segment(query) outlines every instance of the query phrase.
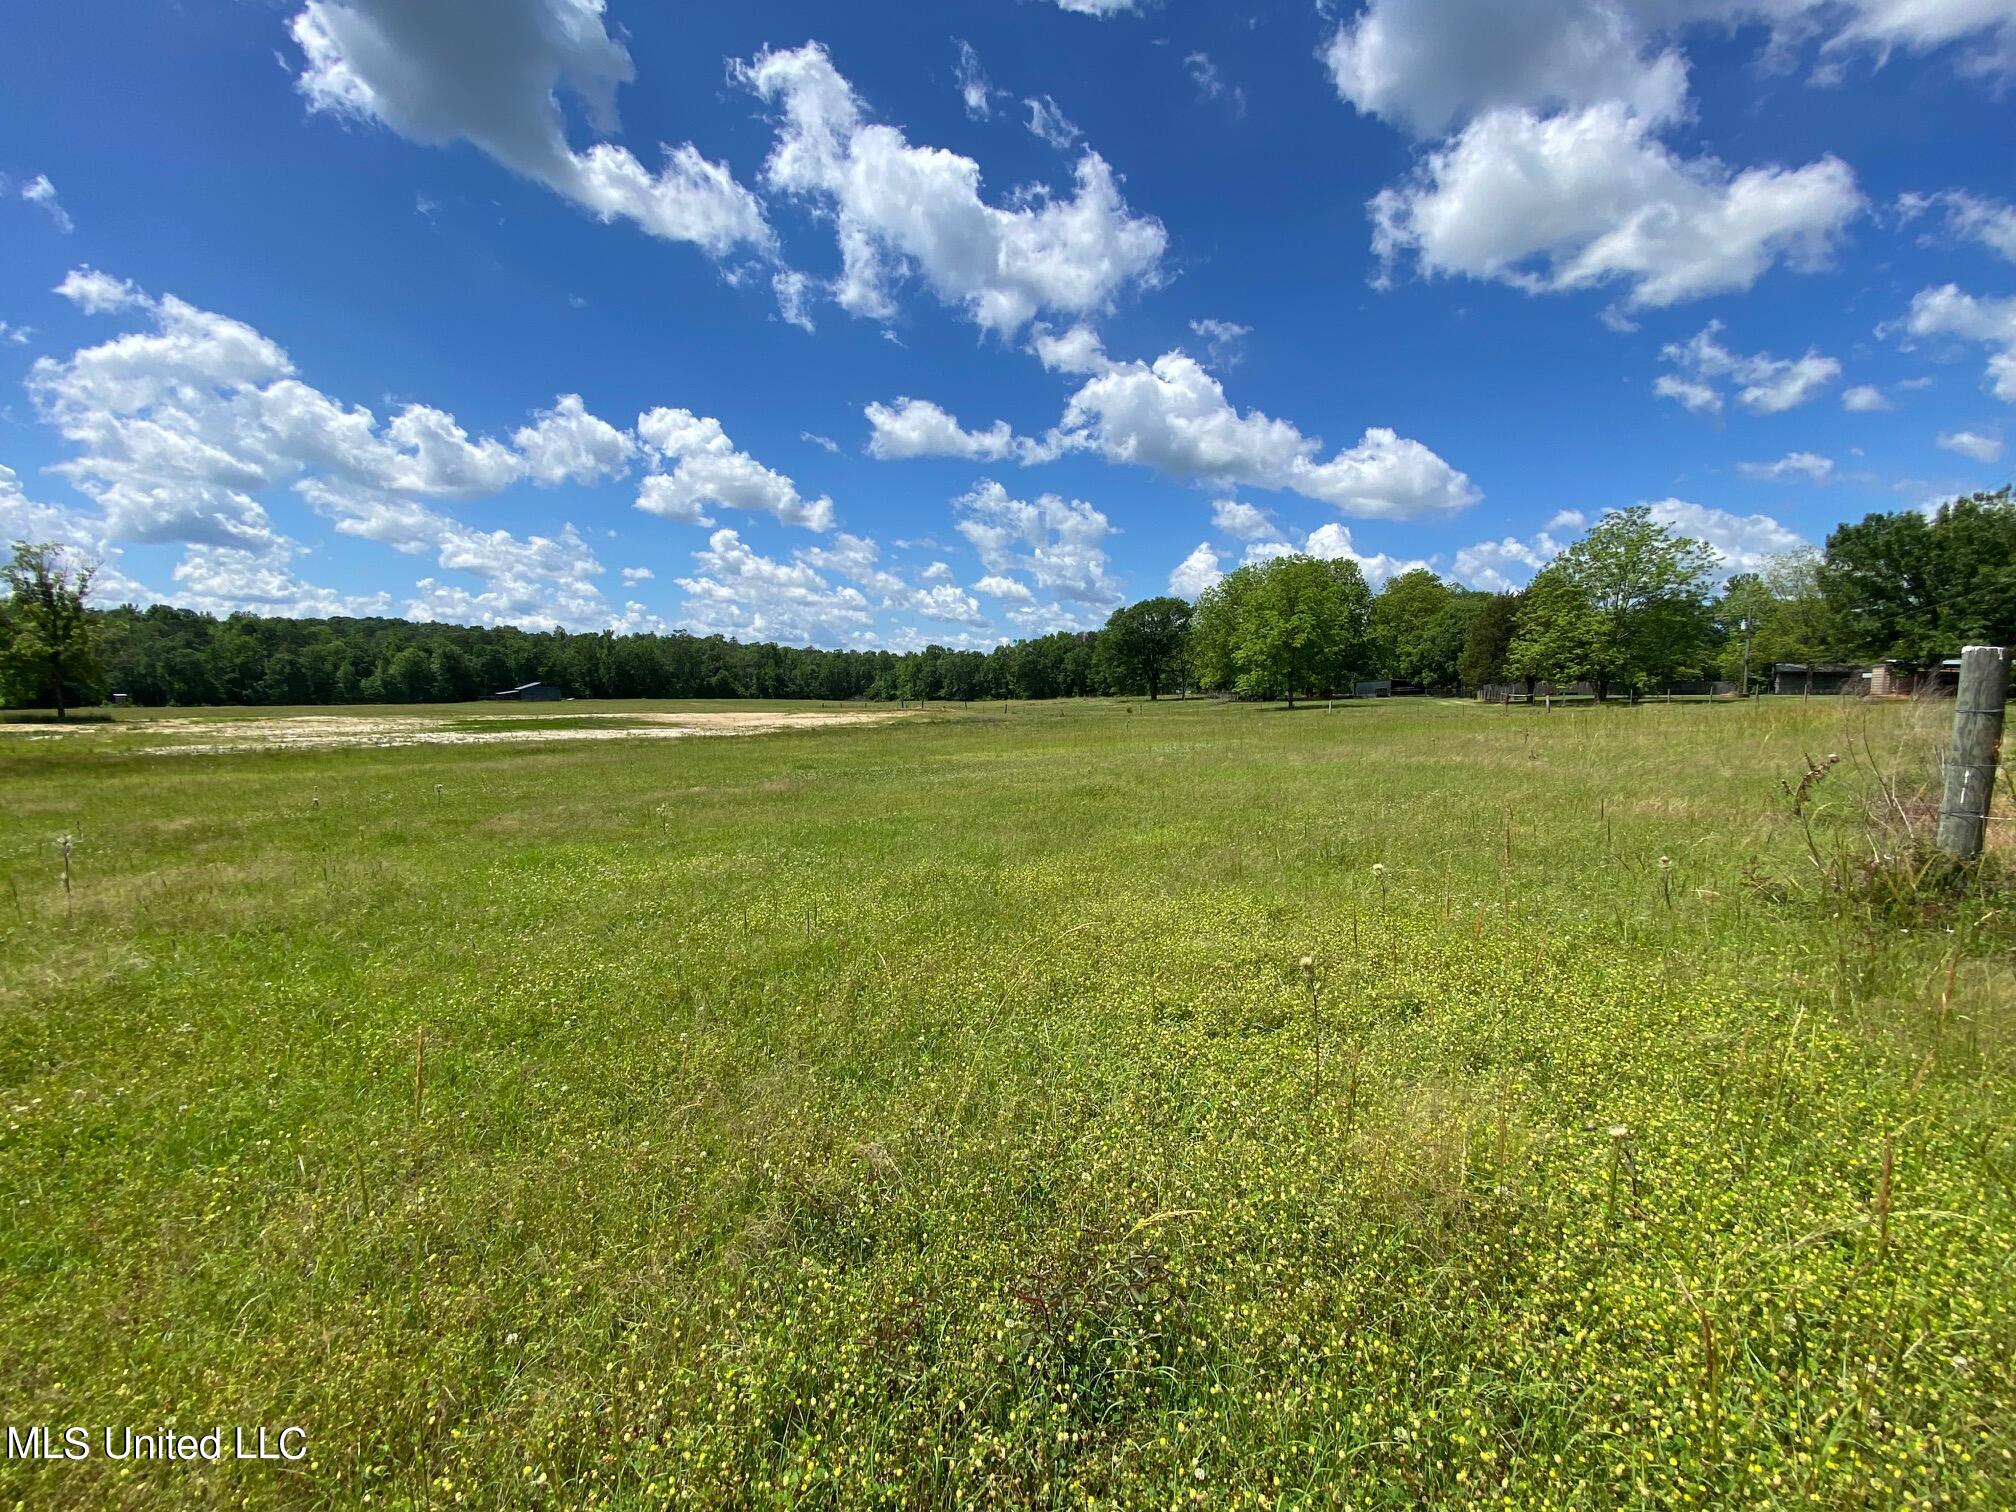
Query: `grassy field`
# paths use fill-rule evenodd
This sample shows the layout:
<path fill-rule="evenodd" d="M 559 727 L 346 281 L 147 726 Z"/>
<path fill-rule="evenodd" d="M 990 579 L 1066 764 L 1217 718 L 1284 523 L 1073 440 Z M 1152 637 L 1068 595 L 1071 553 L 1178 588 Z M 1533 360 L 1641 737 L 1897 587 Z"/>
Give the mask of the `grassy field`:
<path fill-rule="evenodd" d="M 0 1507 L 866 1506 L 1859 1507 L 2016 1506 L 2016 936 L 2007 895 L 1879 910 L 1820 886 L 1869 854 L 1875 770 L 1924 771 L 1933 712 L 1792 701 L 1537 711 L 1407 701 L 1287 711 L 1199 702 L 952 708 L 885 725 L 718 738 L 163 755 L 144 724 L 0 731 L 0 1397 L 10 1424 L 306 1428 L 299 1464 L 0 1463 Z M 1829 751 L 1842 753 L 1795 818 L 1786 787 Z M 567 705 L 618 723 L 642 705 Z"/>

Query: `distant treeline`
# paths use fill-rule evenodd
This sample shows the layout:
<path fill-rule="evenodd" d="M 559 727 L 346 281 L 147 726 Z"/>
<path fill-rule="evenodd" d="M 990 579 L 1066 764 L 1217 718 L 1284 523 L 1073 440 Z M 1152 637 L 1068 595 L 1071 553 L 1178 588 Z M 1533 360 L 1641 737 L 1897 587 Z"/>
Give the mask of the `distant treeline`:
<path fill-rule="evenodd" d="M 541 632 L 369 618 L 217 617 L 166 606 L 77 612 L 80 625 L 65 629 L 63 552 L 25 548 L 8 571 L 12 595 L 0 602 L 0 687 L 13 705 L 48 705 L 61 677 L 67 702 L 92 702 L 115 690 L 144 705 L 285 705 L 464 701 L 537 680 L 582 698 L 1028 699 L 1222 689 L 1257 698 L 1349 692 L 1356 679 L 1391 679 L 1443 691 L 1516 681 L 1589 682 L 1602 694 L 1633 694 L 1707 677 L 1761 682 L 1771 662 L 1895 659 L 1921 666 L 1970 642 L 2016 643 L 2016 507 L 2007 489 L 1923 511 L 1876 514 L 1833 531 L 1824 552 L 1792 551 L 1718 584 L 1716 554 L 1658 523 L 1644 507 L 1612 513 L 1518 593 L 1494 594 L 1458 587 L 1423 569 L 1396 576 L 1372 594 L 1355 563 L 1290 555 L 1246 565 L 1191 603 L 1165 596 L 1117 609 L 1101 631 L 1055 634 L 980 651 L 931 646 L 915 652 L 821 650 L 690 635 Z"/>

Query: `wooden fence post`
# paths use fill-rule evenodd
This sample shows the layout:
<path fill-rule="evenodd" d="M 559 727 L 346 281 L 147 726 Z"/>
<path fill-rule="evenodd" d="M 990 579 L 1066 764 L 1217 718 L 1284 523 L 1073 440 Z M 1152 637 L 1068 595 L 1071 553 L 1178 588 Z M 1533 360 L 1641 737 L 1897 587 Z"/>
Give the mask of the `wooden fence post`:
<path fill-rule="evenodd" d="M 1979 856 L 1984 848 L 1987 818 L 1992 804 L 2009 682 L 2009 649 L 1974 645 L 1963 650 L 1957 693 L 1953 734 L 1945 768 L 1945 784 L 1938 831 L 1939 849 L 1963 860 Z"/>

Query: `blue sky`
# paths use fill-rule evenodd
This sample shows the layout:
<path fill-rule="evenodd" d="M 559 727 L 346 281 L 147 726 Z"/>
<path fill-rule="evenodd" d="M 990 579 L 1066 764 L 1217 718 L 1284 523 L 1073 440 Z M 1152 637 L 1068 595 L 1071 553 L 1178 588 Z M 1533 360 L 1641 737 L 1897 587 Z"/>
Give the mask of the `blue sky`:
<path fill-rule="evenodd" d="M 2011 167 L 2016 0 L 1503 0 L 1225 6 L 1190 0 L 972 0 L 923 6 L 654 7 L 629 0 L 323 0 L 166 7 L 10 7 L 0 139 L 0 535 L 65 539 L 103 560 L 107 596 L 279 614 L 386 613 L 471 622 L 695 630 L 827 645 L 967 645 L 1097 623 L 1121 600 L 1200 588 L 1248 556 L 1297 548 L 1358 558 L 1374 581 L 1417 561 L 1484 588 L 1516 585 L 1605 510 L 1645 501 L 1743 567 L 1858 516 L 2007 482 L 2016 386 L 2016 212 Z"/>

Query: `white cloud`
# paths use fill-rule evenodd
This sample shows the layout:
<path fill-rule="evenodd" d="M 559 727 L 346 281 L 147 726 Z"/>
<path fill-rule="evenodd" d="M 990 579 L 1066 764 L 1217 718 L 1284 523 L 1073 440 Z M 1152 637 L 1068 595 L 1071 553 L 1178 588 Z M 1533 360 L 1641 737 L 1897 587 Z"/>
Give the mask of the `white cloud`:
<path fill-rule="evenodd" d="M 1218 381 L 1202 365 L 1179 351 L 1166 354 L 1152 363 L 1108 361 L 1070 398 L 1060 424 L 1040 440 L 1015 436 L 1004 421 L 981 431 L 967 430 L 943 409 L 927 401 L 901 399 L 895 407 L 870 404 L 871 453 L 882 458 L 945 456 L 1038 463 L 1078 450 L 1095 450 L 1108 462 L 1137 464 L 1205 482 L 1287 489 L 1364 517 L 1407 518 L 1460 511 L 1481 497 L 1469 480 L 1420 443 L 1379 427 L 1368 428 L 1357 445 L 1319 461 L 1320 441 L 1255 410 L 1242 415 L 1228 402 Z M 1092 362 L 1096 341 L 1051 341 L 1048 354 L 1058 365 Z M 1049 338 L 1038 334 L 1039 351 Z"/>
<path fill-rule="evenodd" d="M 74 222 L 59 201 L 55 187 L 46 175 L 37 175 L 22 186 L 20 193 L 22 198 L 42 209 L 61 233 L 68 234 L 74 230 Z"/>
<path fill-rule="evenodd" d="M 1006 578 L 1010 573 L 1022 573 L 1056 598 L 1091 607 L 1111 607 L 1123 597 L 1120 584 L 1110 575 L 1104 543 L 1112 531 L 1107 517 L 1088 503 L 1045 493 L 1032 503 L 1014 499 L 1000 484 L 986 479 L 956 501 L 959 533 L 972 545 L 990 576 Z"/>
<path fill-rule="evenodd" d="M 1073 13 L 1103 18 L 1134 12 L 1140 8 L 1142 0 L 1054 0 L 1060 9 Z"/>
<path fill-rule="evenodd" d="M 815 283 L 809 276 L 799 271 L 786 269 L 774 274 L 772 281 L 773 293 L 778 303 L 780 317 L 787 323 L 810 333 L 816 329 L 809 311 L 815 292 Z"/>
<path fill-rule="evenodd" d="M 1945 335 L 1988 345 L 1992 349 L 1988 364 L 1989 387 L 1998 397 L 2016 404 L 2016 297 L 1978 298 L 1950 284 L 1922 291 L 1914 298 L 1907 320 L 1907 330 L 1914 336 Z"/>
<path fill-rule="evenodd" d="M 587 412 L 579 394 L 565 394 L 558 397 L 553 408 L 535 415 L 534 423 L 515 432 L 512 440 L 522 456 L 524 474 L 535 482 L 550 485 L 566 482 L 589 482 L 623 473 L 637 450 L 634 437 Z"/>
<path fill-rule="evenodd" d="M 1361 13 L 1340 27 L 1324 53 L 1340 95 L 1359 109 L 1423 136 L 1436 136 L 1497 108 L 1572 111 L 1603 102 L 1618 102 L 1649 121 L 1676 119 L 1688 109 L 1686 62 L 1676 42 L 1687 27 L 1727 30 L 1758 22 L 1771 30 L 1770 53 L 1781 62 L 1814 36 L 1821 41 L 1816 80 L 1832 79 L 1854 51 L 1930 50 L 1971 38 L 1982 44 L 1960 56 L 1964 71 L 2006 74 L 2016 62 L 2016 16 L 2002 0 L 1491 0 L 1371 0 Z"/>
<path fill-rule="evenodd" d="M 956 50 L 955 73 L 966 114 L 973 119 L 986 119 L 991 115 L 993 90 L 976 50 L 964 39 L 954 39 Z"/>
<path fill-rule="evenodd" d="M 84 313 L 94 315 L 112 313 L 131 308 L 151 307 L 152 301 L 131 281 L 112 277 L 88 266 L 83 266 L 70 271 L 53 291 L 76 304 Z"/>
<path fill-rule="evenodd" d="M 966 431 L 954 417 L 933 402 L 901 397 L 893 407 L 873 402 L 864 409 L 872 430 L 868 450 L 871 456 L 884 460 L 942 456 L 992 461 L 1003 460 L 1017 453 L 1018 441 L 1006 421 L 997 421 L 984 431 Z"/>
<path fill-rule="evenodd" d="M 2003 453 L 2003 443 L 1999 438 L 1967 430 L 1959 430 L 1940 434 L 1936 439 L 1936 445 L 1942 449 L 1962 455 L 1982 464 L 1992 464 L 1999 461 Z"/>
<path fill-rule="evenodd" d="M 307 480 L 298 491 L 342 534 L 379 543 L 405 555 L 431 556 L 439 568 L 471 575 L 483 584 L 477 591 L 425 577 L 416 584 L 420 594 L 405 606 L 409 617 L 542 628 L 558 623 L 582 627 L 609 625 L 610 609 L 595 581 L 605 570 L 572 524 L 564 524 L 556 534 L 519 537 L 505 530 L 483 530 L 409 499 L 328 480 Z"/>
<path fill-rule="evenodd" d="M 989 575 L 983 577 L 973 585 L 974 591 L 995 598 L 1016 603 L 1035 604 L 1035 595 L 1027 585 L 1018 580 L 998 575 Z"/>
<path fill-rule="evenodd" d="M 1203 593 L 1221 581 L 1224 576 L 1221 559 L 1208 543 L 1200 543 L 1171 573 L 1168 580 L 1168 589 L 1171 594 L 1194 601 Z"/>
<path fill-rule="evenodd" d="M 1348 560 L 1357 564 L 1369 585 L 1376 590 L 1391 577 L 1428 566 L 1427 562 L 1418 559 L 1402 560 L 1385 553 L 1368 556 L 1357 552 L 1349 529 L 1340 523 L 1330 522 L 1319 527 L 1306 538 L 1301 549 L 1305 554 L 1328 560 Z"/>
<path fill-rule="evenodd" d="M 1405 518 L 1458 512 L 1481 497 L 1469 480 L 1422 444 L 1380 427 L 1368 428 L 1357 445 L 1319 461 L 1320 441 L 1256 410 L 1242 414 L 1227 402 L 1219 382 L 1195 360 L 1173 351 L 1152 363 L 1114 364 L 1088 381 L 1069 401 L 1061 429 L 1067 436 L 1078 437 L 1110 461 L 1132 463 L 1203 481 L 1287 489 L 1364 517 Z"/>
<path fill-rule="evenodd" d="M 840 451 L 839 443 L 831 438 L 820 434 L 807 431 L 801 431 L 800 439 L 804 441 L 817 446 L 831 454 L 837 455 Z"/>
<path fill-rule="evenodd" d="M 1246 97 L 1243 87 L 1228 85 L 1217 66 L 1207 53 L 1196 51 L 1185 56 L 1184 64 L 1202 100 L 1225 100 L 1236 115 L 1244 116 L 1246 108 Z"/>
<path fill-rule="evenodd" d="M 1794 451 L 1772 462 L 1743 462 L 1738 464 L 1738 471 L 1745 477 L 1758 481 L 1824 483 L 1834 475 L 1834 464 L 1831 459 L 1808 451 Z"/>
<path fill-rule="evenodd" d="M 1242 540 L 1259 541 L 1283 539 L 1282 534 L 1270 515 L 1258 507 L 1231 499 L 1222 499 L 1213 502 L 1212 521 L 1214 528 Z"/>
<path fill-rule="evenodd" d="M 305 478 L 322 477 L 358 487 L 423 497 L 471 498 L 494 493 L 528 474 L 553 483 L 624 449 L 622 436 L 565 398 L 518 433 L 526 453 L 490 437 L 471 439 L 451 414 L 411 403 L 381 424 L 369 409 L 347 406 L 299 380 L 285 351 L 250 326 L 168 296 L 152 300 L 127 284 L 80 270 L 63 287 L 84 308 L 145 312 L 151 326 L 75 352 L 68 360 L 39 359 L 28 382 L 40 411 L 80 452 L 56 468 L 99 504 L 112 539 L 194 543 L 264 553 L 282 546 L 257 495 Z"/>
<path fill-rule="evenodd" d="M 1513 592 L 1558 553 L 1559 545 L 1543 532 L 1532 544 L 1509 536 L 1500 540 L 1476 543 L 1458 551 L 1452 565 L 1452 575 L 1459 581 L 1473 587 L 1493 592 Z"/>
<path fill-rule="evenodd" d="M 1714 158 L 1681 159 L 1651 136 L 1648 122 L 1619 103 L 1604 103 L 1545 119 L 1523 109 L 1502 109 L 1477 118 L 1457 137 L 1427 155 L 1406 182 L 1382 191 L 1370 202 L 1375 250 L 1388 268 L 1409 253 L 1426 273 L 1496 280 L 1536 293 L 1591 288 L 1622 281 L 1630 307 L 1659 307 L 1749 287 L 1780 261 L 1799 271 L 1824 265 L 1840 229 L 1864 207 L 1848 165 L 1831 156 L 1801 168 L 1760 167 L 1734 173 Z"/>
<path fill-rule="evenodd" d="M 1046 94 L 1040 97 L 1029 97 L 1024 102 L 1030 112 L 1027 127 L 1030 132 L 1051 147 L 1061 152 L 1071 151 L 1084 133 L 1066 117 L 1053 98 Z"/>
<path fill-rule="evenodd" d="M 665 148 L 663 169 L 653 174 L 627 149 L 603 140 L 579 152 L 569 142 L 559 95 L 571 94 L 599 134 L 615 131 L 615 91 L 635 77 L 628 51 L 605 28 L 602 0 L 437 0 L 418 6 L 403 0 L 309 0 L 290 25 L 305 60 L 296 84 L 312 108 L 382 125 L 409 139 L 434 146 L 466 139 L 510 169 L 555 191 L 602 220 L 627 219 L 656 237 L 692 243 L 719 257 L 742 245 L 769 252 L 774 242 L 757 199 L 721 164 L 709 161 L 691 144 Z"/>
<path fill-rule="evenodd" d="M 1048 326 L 1039 324 L 1033 329 L 1030 347 L 1046 370 L 1071 374 L 1093 374 L 1105 371 L 1111 366 L 1096 330 L 1084 324 L 1075 325 L 1062 333 L 1054 333 Z"/>
<path fill-rule="evenodd" d="M 1607 0 L 1495 0 L 1484 6 L 1469 0 L 1374 0 L 1364 11 L 1337 31 L 1324 54 L 1339 94 L 1359 109 L 1423 136 L 1437 135 L 1478 114 L 1501 107 L 1576 108 L 1606 101 L 1622 101 L 1643 118 L 1673 117 L 1684 108 L 1687 84 L 1685 60 L 1675 51 L 1656 49 L 1623 5 Z"/>
<path fill-rule="evenodd" d="M 1549 532 L 1560 530 L 1581 530 L 1587 526 L 1587 516 L 1583 511 L 1570 509 L 1560 510 L 1548 520 L 1544 529 Z"/>
<path fill-rule="evenodd" d="M 656 577 L 652 569 L 645 567 L 626 567 L 621 569 L 620 576 L 626 586 L 633 586 L 638 583 L 652 580 Z"/>
<path fill-rule="evenodd" d="M 1719 391 L 1710 385 L 1664 373 L 1655 379 L 1652 390 L 1656 396 L 1674 399 L 1691 412 L 1700 413 L 1719 413 L 1723 407 L 1723 400 Z"/>
<path fill-rule="evenodd" d="M 911 274 L 983 328 L 1011 335 L 1044 311 L 1080 314 L 1105 309 L 1125 287 L 1154 284 L 1168 237 L 1158 221 L 1129 212 L 1110 167 L 1090 151 L 1077 160 L 1075 195 L 1061 200 L 1039 190 L 1019 192 L 1005 209 L 982 200 L 978 164 L 949 150 L 913 147 L 897 128 L 867 121 L 859 98 L 819 44 L 809 43 L 793 51 L 761 53 L 753 62 L 736 65 L 736 77 L 783 113 L 764 175 L 772 189 L 808 197 L 832 212 L 843 266 L 833 291 L 842 307 L 857 315 L 886 320 L 895 314 L 894 285 Z"/>
<path fill-rule="evenodd" d="M 791 479 L 768 468 L 734 447 L 718 420 L 680 408 L 659 407 L 640 416 L 636 430 L 654 469 L 641 483 L 635 507 L 681 523 L 712 525 L 704 510 L 708 506 L 766 512 L 784 524 L 824 532 L 835 524 L 831 498 L 804 499 Z"/>
<path fill-rule="evenodd" d="M 1906 222 L 1934 209 L 1942 213 L 1946 233 L 1951 236 L 1976 241 L 2009 261 L 2016 261 L 2016 205 L 1975 195 L 1965 190 L 1950 190 L 1935 194 L 1907 194 L 1900 197 L 1898 209 Z"/>
<path fill-rule="evenodd" d="M 871 638 L 875 619 L 873 606 L 857 587 L 832 585 L 805 561 L 780 562 L 754 552 L 733 529 L 714 530 L 705 549 L 693 553 L 699 571 L 676 581 L 686 595 L 684 618 L 697 630 L 745 639 L 802 644 L 862 644 Z"/>
<path fill-rule="evenodd" d="M 1777 414 L 1805 404 L 1840 376 L 1841 364 L 1813 349 L 1798 359 L 1779 359 L 1763 353 L 1747 355 L 1732 352 L 1718 339 L 1723 326 L 1716 320 L 1686 342 L 1669 344 L 1662 349 L 1662 359 L 1683 369 L 1690 377 L 1663 376 L 1653 384 L 1655 393 L 1677 399 L 1691 409 L 1720 410 L 1721 397 L 1709 380 L 1731 380 L 1739 386 L 1736 399 L 1755 414 Z"/>
<path fill-rule="evenodd" d="M 1800 537 L 1767 514 L 1742 515 L 1674 498 L 1650 503 L 1652 517 L 1679 535 L 1703 541 L 1716 552 L 1726 573 L 1759 571 L 1770 557 L 1808 544 Z"/>
<path fill-rule="evenodd" d="M 1190 331 L 1204 339 L 1212 362 L 1222 368 L 1229 368 L 1237 365 L 1243 358 L 1242 350 L 1244 339 L 1251 334 L 1251 328 L 1234 322 L 1213 318 L 1191 320 L 1189 324 Z"/>
<path fill-rule="evenodd" d="M 287 617 L 367 616 L 387 614 L 393 606 L 390 594 L 349 595 L 301 580 L 286 564 L 286 556 L 208 545 L 191 546 L 173 570 L 176 606 L 222 616 L 238 612 Z"/>
<path fill-rule="evenodd" d="M 1871 385 L 1856 385 L 1845 390 L 1842 396 L 1842 407 L 1850 413 L 1868 413 L 1888 410 L 1893 406 L 1879 388 Z"/>

